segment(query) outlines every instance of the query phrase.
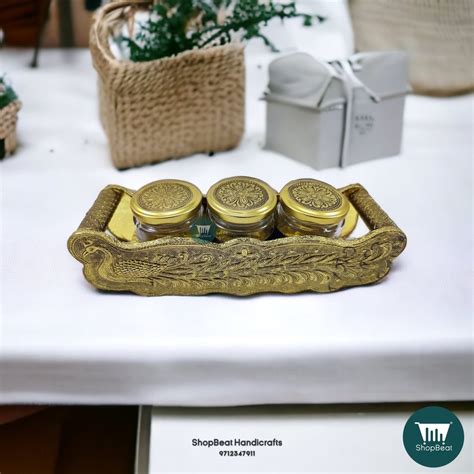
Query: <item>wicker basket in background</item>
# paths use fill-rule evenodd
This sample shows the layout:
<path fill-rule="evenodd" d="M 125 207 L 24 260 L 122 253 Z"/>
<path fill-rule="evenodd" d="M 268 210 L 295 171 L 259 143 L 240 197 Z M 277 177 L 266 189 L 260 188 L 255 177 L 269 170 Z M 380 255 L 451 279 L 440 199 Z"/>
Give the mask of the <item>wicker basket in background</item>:
<path fill-rule="evenodd" d="M 437 95 L 448 95 L 474 91 L 473 51 L 474 45 L 474 0 L 349 0 L 354 31 L 356 48 L 360 51 L 371 50 L 388 50 L 399 49 L 406 50 L 410 56 L 410 81 L 415 92 Z"/>
<path fill-rule="evenodd" d="M 0 145 L 0 160 L 6 155 L 13 154 L 16 150 L 17 143 L 16 140 L 16 127 L 18 116 L 18 112 L 21 107 L 21 103 L 19 100 L 15 100 L 4 107 L 0 108 L 0 141 L 3 141 Z"/>
<path fill-rule="evenodd" d="M 116 167 L 121 169 L 202 152 L 216 152 L 230 149 L 238 145 L 244 130 L 245 92 L 245 70 L 243 45 L 235 44 L 186 51 L 176 56 L 147 62 L 120 61 L 110 51 L 109 40 L 112 29 L 116 29 L 120 14 L 127 7 L 148 6 L 151 2 L 128 2 L 108 3 L 97 12 L 91 30 L 90 47 L 94 64 L 99 76 L 100 116 L 108 138 L 112 159 Z"/>

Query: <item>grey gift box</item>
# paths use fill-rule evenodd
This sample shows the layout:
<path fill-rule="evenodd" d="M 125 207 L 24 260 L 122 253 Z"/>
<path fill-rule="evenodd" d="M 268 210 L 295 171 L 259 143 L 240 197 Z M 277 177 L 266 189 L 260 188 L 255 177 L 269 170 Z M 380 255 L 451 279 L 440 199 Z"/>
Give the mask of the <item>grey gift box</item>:
<path fill-rule="evenodd" d="M 399 154 L 401 145 L 405 96 L 409 91 L 407 54 L 401 51 L 360 53 L 342 61 L 322 62 L 305 53 L 297 53 L 274 60 L 269 67 L 269 84 L 264 98 L 267 103 L 266 148 L 281 153 L 318 169 L 347 165 L 383 157 Z"/>

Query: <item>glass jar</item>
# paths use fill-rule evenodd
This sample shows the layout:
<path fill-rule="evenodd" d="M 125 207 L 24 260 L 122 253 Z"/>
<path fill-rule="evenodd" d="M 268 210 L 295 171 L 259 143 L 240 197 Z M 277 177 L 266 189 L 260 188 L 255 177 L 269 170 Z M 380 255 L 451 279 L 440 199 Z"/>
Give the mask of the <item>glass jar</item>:
<path fill-rule="evenodd" d="M 349 202 L 345 196 L 336 189 L 328 184 L 314 179 L 297 179 L 286 184 L 280 192 L 280 201 L 278 205 L 278 213 L 277 226 L 279 231 L 285 236 L 304 235 L 315 235 L 335 238 L 340 236 L 345 218 L 350 208 Z"/>
<path fill-rule="evenodd" d="M 131 209 L 134 216 L 137 238 L 141 241 L 147 241 L 168 236 L 180 236 L 185 237 L 190 236 L 190 229 L 194 221 L 202 215 L 202 193 L 196 186 L 186 181 L 166 179 L 155 181 L 144 186 L 134 193 L 131 200 Z"/>
<path fill-rule="evenodd" d="M 214 184 L 209 190 L 207 196 L 208 214 L 216 227 L 216 240 L 223 242 L 238 237 L 250 237 L 262 240 L 266 239 L 273 233 L 275 226 L 275 213 L 277 202 L 277 194 L 268 184 L 256 178 L 239 176 L 224 179 Z"/>

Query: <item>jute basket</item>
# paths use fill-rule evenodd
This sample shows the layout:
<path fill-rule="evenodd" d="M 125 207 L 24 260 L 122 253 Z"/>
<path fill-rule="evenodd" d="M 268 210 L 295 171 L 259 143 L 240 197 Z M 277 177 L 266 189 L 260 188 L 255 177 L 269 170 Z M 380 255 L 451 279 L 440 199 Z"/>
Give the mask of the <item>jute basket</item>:
<path fill-rule="evenodd" d="M 349 0 L 354 31 L 356 48 L 361 51 L 367 50 L 402 49 L 410 54 L 410 81 L 415 92 L 437 95 L 449 95 L 467 92 L 474 90 L 474 53 L 474 0 Z"/>
<path fill-rule="evenodd" d="M 4 148 L 3 152 L 8 155 L 14 153 L 16 150 L 16 128 L 18 113 L 21 107 L 21 103 L 19 100 L 15 100 L 6 106 L 0 109 L 0 140 L 4 140 Z"/>
<path fill-rule="evenodd" d="M 202 152 L 216 152 L 230 149 L 238 145 L 244 130 L 245 94 L 245 79 L 244 50 L 241 44 L 231 44 L 183 52 L 176 56 L 153 61 L 136 63 L 117 59 L 112 53 L 109 44 L 110 33 L 124 18 L 125 9 L 147 7 L 151 2 L 118 1 L 106 5 L 97 12 L 91 29 L 90 46 L 94 66 L 99 76 L 100 116 L 109 141 L 112 159 L 116 167 L 121 169 Z"/>

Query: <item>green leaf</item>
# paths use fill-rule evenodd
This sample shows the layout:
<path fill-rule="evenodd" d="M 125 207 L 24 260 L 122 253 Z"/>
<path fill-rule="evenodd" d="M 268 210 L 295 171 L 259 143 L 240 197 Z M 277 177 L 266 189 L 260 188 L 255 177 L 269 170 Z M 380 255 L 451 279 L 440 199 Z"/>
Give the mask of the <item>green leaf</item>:
<path fill-rule="evenodd" d="M 302 18 L 303 26 L 311 26 L 314 18 L 322 22 L 323 17 L 306 15 L 297 11 L 295 2 L 281 3 L 269 0 L 205 0 L 162 0 L 149 10 L 155 14 L 141 25 L 135 39 L 123 38 L 130 50 L 130 59 L 137 62 L 153 60 L 176 55 L 183 51 L 209 46 L 230 43 L 234 34 L 238 34 L 245 42 L 254 38 L 260 38 L 273 51 L 278 50 L 261 32 L 261 27 L 267 24 L 273 18 L 285 19 L 298 17 Z M 227 11 L 231 11 L 222 23 L 218 23 L 219 11 Z"/>
<path fill-rule="evenodd" d="M 18 99 L 18 98 L 15 92 L 10 86 L 6 85 L 5 84 L 3 78 L 0 78 L 0 84 L 3 90 L 4 91 L 0 90 L 0 108 L 6 107 L 8 105 Z"/>

